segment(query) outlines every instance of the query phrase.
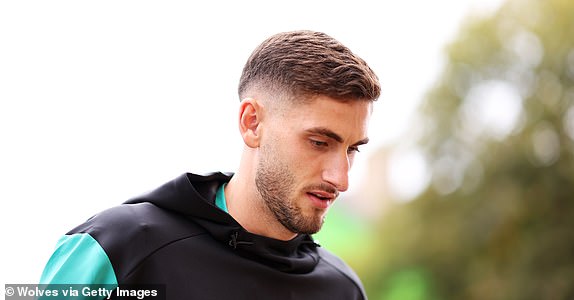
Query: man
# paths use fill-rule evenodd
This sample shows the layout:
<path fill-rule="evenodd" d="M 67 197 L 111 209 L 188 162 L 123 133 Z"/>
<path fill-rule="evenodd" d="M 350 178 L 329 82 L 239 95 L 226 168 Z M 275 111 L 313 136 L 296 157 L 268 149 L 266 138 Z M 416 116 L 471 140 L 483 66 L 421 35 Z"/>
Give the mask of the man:
<path fill-rule="evenodd" d="M 69 283 L 122 285 L 151 283 L 165 285 L 168 298 L 172 299 L 366 299 L 361 284 L 354 272 L 339 259 L 314 243 L 310 235 L 320 230 L 328 210 L 339 194 L 348 189 L 348 173 L 359 146 L 368 142 L 367 127 L 373 104 L 380 94 L 379 80 L 366 63 L 337 41 L 322 32 L 297 31 L 277 34 L 264 41 L 253 53 L 246 63 L 239 84 L 240 103 L 238 126 L 245 145 L 239 168 L 235 174 L 214 173 L 206 176 L 185 174 L 149 193 L 98 214 L 68 233 L 61 239 L 42 276 L 41 283 Z"/>

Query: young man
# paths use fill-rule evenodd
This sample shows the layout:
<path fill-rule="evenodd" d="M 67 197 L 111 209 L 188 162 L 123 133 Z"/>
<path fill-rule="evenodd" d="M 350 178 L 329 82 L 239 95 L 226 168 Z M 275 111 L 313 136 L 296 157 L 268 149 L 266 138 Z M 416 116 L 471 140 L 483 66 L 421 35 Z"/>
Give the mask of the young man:
<path fill-rule="evenodd" d="M 277 34 L 264 41 L 253 53 L 245 65 L 239 86 L 240 104 L 238 126 L 245 145 L 239 168 L 235 174 L 213 173 L 205 176 L 185 174 L 149 193 L 98 214 L 68 233 L 61 239 L 42 276 L 41 283 L 111 284 L 121 286 L 127 284 L 164 284 L 169 299 L 366 299 L 361 284 L 354 272 L 339 259 L 313 242 L 310 235 L 320 230 L 328 210 L 339 194 L 348 188 L 348 173 L 359 146 L 368 142 L 367 127 L 373 101 L 379 97 L 380 86 L 376 76 L 366 63 L 337 41 L 322 32 L 296 31 Z"/>

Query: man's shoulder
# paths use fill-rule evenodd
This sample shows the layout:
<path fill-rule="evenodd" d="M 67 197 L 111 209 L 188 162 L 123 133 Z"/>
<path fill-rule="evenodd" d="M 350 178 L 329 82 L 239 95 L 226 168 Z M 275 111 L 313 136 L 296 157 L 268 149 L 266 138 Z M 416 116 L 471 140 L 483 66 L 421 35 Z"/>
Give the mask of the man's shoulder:
<path fill-rule="evenodd" d="M 353 269 L 339 257 L 322 247 L 317 248 L 322 262 L 326 263 L 333 272 L 337 272 L 345 277 L 349 280 L 360 290 L 362 295 L 366 300 L 364 289 L 360 279 Z"/>
<path fill-rule="evenodd" d="M 161 208 L 146 202 L 132 204 L 123 204 L 103 211 L 91 217 L 87 221 L 73 229 L 67 234 L 84 233 L 89 234 L 97 240 L 105 250 L 110 249 L 115 247 L 116 245 L 124 247 L 126 243 L 135 244 L 141 243 L 138 247 L 146 246 L 143 248 L 156 247 L 160 247 L 164 244 L 184 238 L 205 233 L 205 230 L 182 215 Z"/>

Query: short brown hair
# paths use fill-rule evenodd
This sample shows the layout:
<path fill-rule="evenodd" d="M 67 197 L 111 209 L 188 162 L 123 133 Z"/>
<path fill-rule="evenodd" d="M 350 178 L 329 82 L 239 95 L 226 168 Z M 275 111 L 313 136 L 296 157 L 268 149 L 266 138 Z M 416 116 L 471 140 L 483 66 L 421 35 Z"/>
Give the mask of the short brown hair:
<path fill-rule="evenodd" d="M 238 91 L 241 99 L 247 96 L 246 92 L 253 88 L 284 93 L 297 97 L 304 96 L 324 95 L 339 100 L 357 99 L 362 100 L 374 101 L 380 96 L 380 85 L 376 75 L 364 60 L 354 54 L 345 46 L 325 33 L 304 30 L 280 33 L 270 37 L 255 49 L 245 65 L 241 77 Z"/>

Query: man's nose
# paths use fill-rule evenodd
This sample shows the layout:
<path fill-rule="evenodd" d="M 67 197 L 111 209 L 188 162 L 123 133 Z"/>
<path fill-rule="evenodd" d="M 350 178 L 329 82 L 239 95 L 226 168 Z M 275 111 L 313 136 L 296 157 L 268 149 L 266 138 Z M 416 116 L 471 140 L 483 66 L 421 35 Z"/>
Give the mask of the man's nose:
<path fill-rule="evenodd" d="M 323 172 L 323 180 L 329 183 L 335 187 L 340 192 L 345 192 L 348 188 L 348 175 L 350 168 L 350 161 L 348 156 L 345 152 L 345 155 L 339 155 L 338 157 L 330 159 L 326 164 L 326 166 Z"/>

